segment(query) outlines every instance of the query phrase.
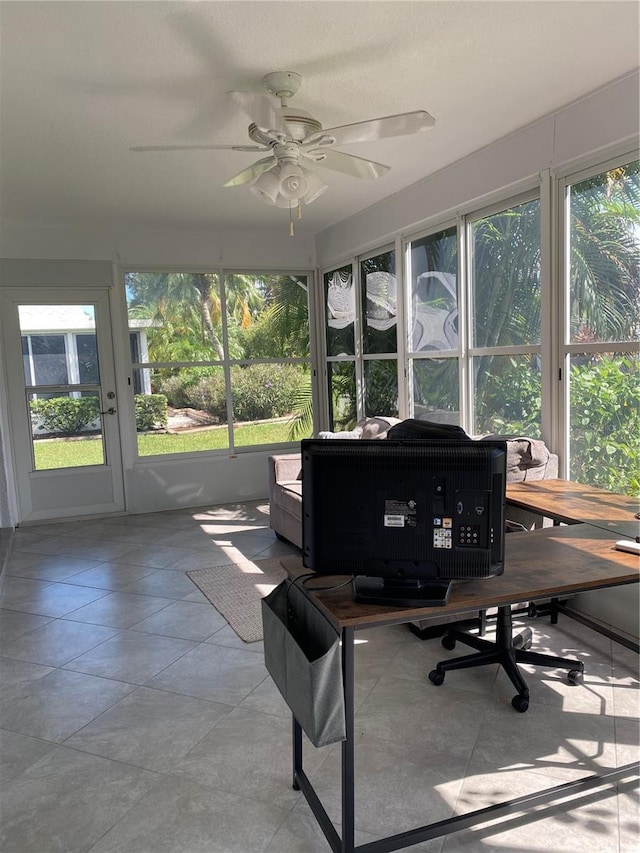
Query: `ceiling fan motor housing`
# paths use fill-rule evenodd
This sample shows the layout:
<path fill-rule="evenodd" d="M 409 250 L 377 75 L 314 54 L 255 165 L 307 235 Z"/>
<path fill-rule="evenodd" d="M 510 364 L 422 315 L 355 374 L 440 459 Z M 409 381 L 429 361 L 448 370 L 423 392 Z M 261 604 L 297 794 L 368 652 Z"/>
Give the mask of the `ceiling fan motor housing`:
<path fill-rule="evenodd" d="M 293 97 L 299 89 L 302 81 L 301 75 L 295 72 L 285 71 L 277 71 L 263 76 L 263 84 L 268 92 L 276 97 L 283 99 Z"/>

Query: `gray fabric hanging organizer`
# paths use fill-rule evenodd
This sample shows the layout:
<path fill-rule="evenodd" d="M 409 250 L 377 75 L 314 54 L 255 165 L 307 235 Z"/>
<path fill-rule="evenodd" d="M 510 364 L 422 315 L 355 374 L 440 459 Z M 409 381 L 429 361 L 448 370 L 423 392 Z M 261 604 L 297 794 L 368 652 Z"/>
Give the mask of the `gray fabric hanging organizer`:
<path fill-rule="evenodd" d="M 343 685 L 341 651 L 339 634 L 309 597 L 289 580 L 284 580 L 262 602 L 265 664 L 277 687 L 300 725 L 314 746 L 321 747 L 345 739 L 344 689 Z"/>

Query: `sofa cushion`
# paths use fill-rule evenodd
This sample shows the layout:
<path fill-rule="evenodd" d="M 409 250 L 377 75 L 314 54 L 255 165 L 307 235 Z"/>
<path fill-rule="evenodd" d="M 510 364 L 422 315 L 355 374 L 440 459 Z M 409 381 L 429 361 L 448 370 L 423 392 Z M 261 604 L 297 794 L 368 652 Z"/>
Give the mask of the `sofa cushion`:
<path fill-rule="evenodd" d="M 364 418 L 359 421 L 356 428 L 361 428 L 361 439 L 379 439 L 384 438 L 391 427 L 401 422 L 399 418 L 379 416 L 377 417 Z"/>
<path fill-rule="evenodd" d="M 503 440 L 507 442 L 507 482 L 518 482 L 530 479 L 543 479 L 557 476 L 557 465 L 553 464 L 556 458 L 548 449 L 542 440 L 524 437 L 495 435 L 487 435 L 482 438 Z"/>
<path fill-rule="evenodd" d="M 362 431 L 359 427 L 350 431 L 340 431 L 336 432 L 326 431 L 320 431 L 317 437 L 320 439 L 360 439 L 362 435 Z"/>
<path fill-rule="evenodd" d="M 278 483 L 278 501 L 283 510 L 301 517 L 302 480 L 296 480 L 294 481 Z"/>
<path fill-rule="evenodd" d="M 407 419 L 392 427 L 387 434 L 387 439 L 452 439 L 466 441 L 472 441 L 471 437 L 458 425 L 419 419 Z"/>

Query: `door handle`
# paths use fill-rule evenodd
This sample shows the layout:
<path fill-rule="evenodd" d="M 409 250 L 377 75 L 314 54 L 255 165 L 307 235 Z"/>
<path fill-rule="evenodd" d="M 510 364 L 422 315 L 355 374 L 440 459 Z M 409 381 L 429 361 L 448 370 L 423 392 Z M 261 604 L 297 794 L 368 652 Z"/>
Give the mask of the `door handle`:
<path fill-rule="evenodd" d="M 114 407 L 110 407 L 109 409 L 105 411 L 101 411 L 100 414 L 116 415 L 116 410 Z"/>

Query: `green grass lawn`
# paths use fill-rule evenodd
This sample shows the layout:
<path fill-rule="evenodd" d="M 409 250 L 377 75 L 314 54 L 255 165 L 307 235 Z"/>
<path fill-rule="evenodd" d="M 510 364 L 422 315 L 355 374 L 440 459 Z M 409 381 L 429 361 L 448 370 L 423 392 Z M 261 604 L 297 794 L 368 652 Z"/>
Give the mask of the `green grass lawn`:
<path fill-rule="evenodd" d="M 221 450 L 229 448 L 227 427 L 215 427 L 206 430 L 176 433 L 138 434 L 138 451 L 140 457 L 202 451 Z M 103 453 L 101 439 L 97 437 L 83 440 L 70 440 L 60 439 L 34 442 L 34 449 L 36 461 L 36 470 L 45 470 L 103 464 Z M 278 421 L 273 423 L 265 422 L 234 427 L 234 442 L 236 447 L 281 443 L 290 441 L 289 434 L 289 426 L 287 422 Z"/>

